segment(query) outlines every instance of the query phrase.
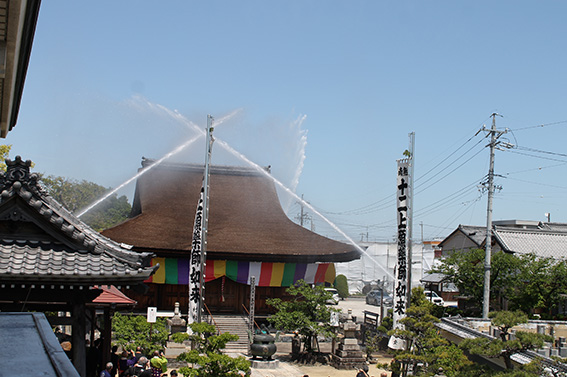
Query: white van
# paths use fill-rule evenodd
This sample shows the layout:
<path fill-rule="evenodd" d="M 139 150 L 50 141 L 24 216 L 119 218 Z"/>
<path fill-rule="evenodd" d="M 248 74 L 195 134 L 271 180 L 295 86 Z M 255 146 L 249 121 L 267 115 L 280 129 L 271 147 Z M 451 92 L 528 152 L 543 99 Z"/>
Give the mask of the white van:
<path fill-rule="evenodd" d="M 427 300 L 437 305 L 442 306 L 445 304 L 443 298 L 440 297 L 436 292 L 428 290 L 425 290 L 424 292 Z"/>

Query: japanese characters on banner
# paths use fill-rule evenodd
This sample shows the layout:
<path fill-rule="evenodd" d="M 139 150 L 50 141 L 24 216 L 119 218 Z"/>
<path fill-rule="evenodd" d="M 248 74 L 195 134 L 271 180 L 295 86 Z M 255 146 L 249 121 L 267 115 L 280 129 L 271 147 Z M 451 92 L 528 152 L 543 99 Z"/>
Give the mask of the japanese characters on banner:
<path fill-rule="evenodd" d="M 405 317 L 407 308 L 408 270 L 412 266 L 408 266 L 408 228 L 410 189 L 409 184 L 410 180 L 409 173 L 409 159 L 398 160 L 397 185 L 397 221 L 397 262 L 395 271 L 394 288 L 393 319 L 395 329 L 401 327 L 399 320 Z M 399 349 L 405 347 L 405 342 L 397 338 L 391 337 L 389 347 Z"/>
<path fill-rule="evenodd" d="M 188 309 L 189 313 L 188 320 L 188 324 L 198 322 L 202 290 L 202 280 L 201 276 L 202 268 L 202 259 L 201 261 L 202 245 L 203 219 L 204 210 L 203 206 L 204 194 L 204 187 L 202 187 L 196 212 L 192 238 L 192 244 L 189 265 L 189 305 Z"/>

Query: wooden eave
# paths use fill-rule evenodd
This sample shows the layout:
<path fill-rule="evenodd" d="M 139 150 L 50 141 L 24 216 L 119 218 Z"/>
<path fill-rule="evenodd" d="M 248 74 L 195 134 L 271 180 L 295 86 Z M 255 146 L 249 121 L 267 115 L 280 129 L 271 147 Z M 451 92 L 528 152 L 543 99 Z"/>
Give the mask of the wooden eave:
<path fill-rule="evenodd" d="M 4 139 L 16 124 L 30 58 L 41 1 L 37 0 L 0 0 L 0 137 Z"/>

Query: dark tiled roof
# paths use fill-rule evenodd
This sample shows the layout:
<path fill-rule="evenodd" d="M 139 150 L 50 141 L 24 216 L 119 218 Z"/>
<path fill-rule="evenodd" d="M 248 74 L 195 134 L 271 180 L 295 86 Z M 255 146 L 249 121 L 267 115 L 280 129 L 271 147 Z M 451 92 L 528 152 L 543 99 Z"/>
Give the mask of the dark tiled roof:
<path fill-rule="evenodd" d="M 541 257 L 549 257 L 559 259 L 567 258 L 567 224 L 563 223 L 542 223 L 523 221 L 502 221 L 498 223 L 512 224 L 510 225 L 493 225 L 493 236 L 492 240 L 504 251 L 512 253 L 527 254 L 532 253 Z M 470 226 L 458 225 L 460 226 L 441 242 L 440 247 L 445 246 L 450 240 L 463 235 L 470 239 L 479 247 L 484 247 L 486 239 L 486 227 L 476 226 Z M 529 226 L 522 225 L 522 224 L 533 224 Z"/>
<path fill-rule="evenodd" d="M 10 362 L 3 363 L 1 375 L 6 376 L 33 376 L 58 377 L 62 376 L 75 377 L 80 376 L 63 350 L 44 314 L 45 313 L 27 313 L 0 313 L 0 345 L 2 349 L 3 359 Z"/>
<path fill-rule="evenodd" d="M 457 229 L 455 230 L 441 242 L 438 246 L 443 248 L 449 240 L 456 236 L 460 236 L 461 234 L 465 236 L 473 242 L 477 247 L 481 247 L 484 242 L 486 238 L 486 227 L 465 225 L 459 225 Z"/>
<path fill-rule="evenodd" d="M 153 273 L 156 267 L 150 267 L 151 253 L 138 253 L 103 236 L 89 227 L 69 212 L 53 199 L 38 182 L 38 176 L 29 172 L 30 161 L 23 162 L 19 156 L 13 161 L 7 160 L 8 171 L 0 176 L 0 280 L 4 282 L 52 282 L 76 284 L 129 284 L 143 281 Z"/>
<path fill-rule="evenodd" d="M 282 210 L 273 181 L 264 174 L 250 168 L 212 166 L 210 178 L 210 200 L 209 225 L 207 239 L 207 257 L 213 259 L 312 262 L 342 262 L 358 258 L 359 254 L 354 246 L 323 237 L 292 222 Z M 115 227 L 105 230 L 103 234 L 115 240 L 131 244 L 138 250 L 151 250 L 157 253 L 186 254 L 191 248 L 191 237 L 195 213 L 203 178 L 204 166 L 180 164 L 162 164 L 138 177 L 133 208 L 133 218 Z M 145 159 L 144 165 L 153 162 Z"/>

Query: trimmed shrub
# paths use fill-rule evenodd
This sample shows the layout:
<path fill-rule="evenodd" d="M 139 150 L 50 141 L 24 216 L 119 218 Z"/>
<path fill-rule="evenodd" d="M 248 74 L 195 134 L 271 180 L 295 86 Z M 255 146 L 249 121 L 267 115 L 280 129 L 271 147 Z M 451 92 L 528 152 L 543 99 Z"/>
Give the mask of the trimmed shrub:
<path fill-rule="evenodd" d="M 342 274 L 336 276 L 336 278 L 334 282 L 334 286 L 337 290 L 341 299 L 347 298 L 349 296 L 348 283 L 346 276 Z"/>

